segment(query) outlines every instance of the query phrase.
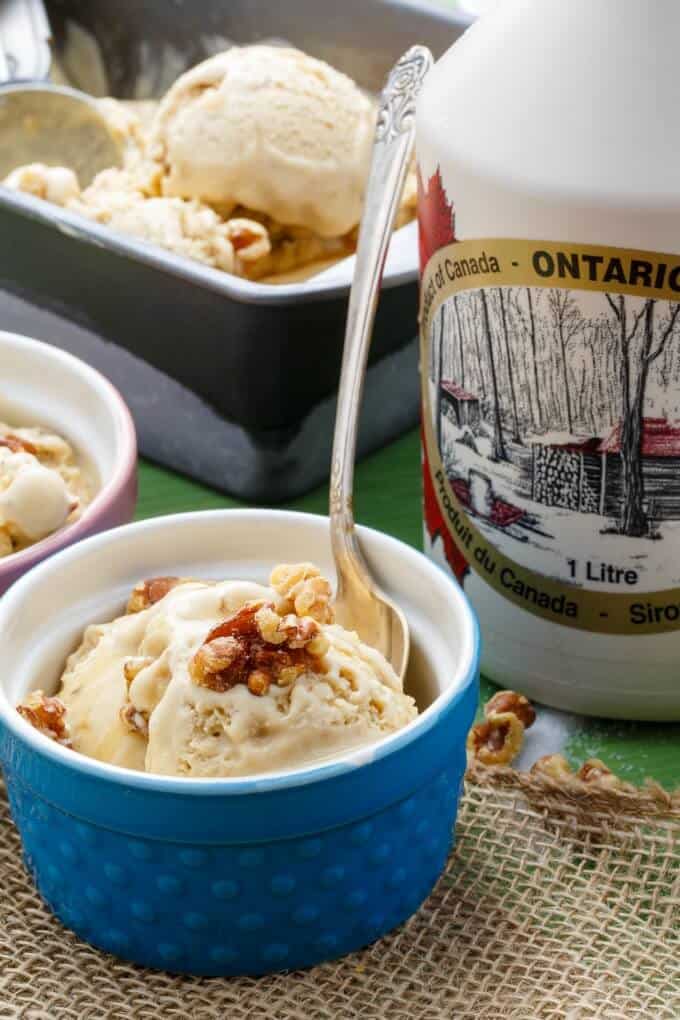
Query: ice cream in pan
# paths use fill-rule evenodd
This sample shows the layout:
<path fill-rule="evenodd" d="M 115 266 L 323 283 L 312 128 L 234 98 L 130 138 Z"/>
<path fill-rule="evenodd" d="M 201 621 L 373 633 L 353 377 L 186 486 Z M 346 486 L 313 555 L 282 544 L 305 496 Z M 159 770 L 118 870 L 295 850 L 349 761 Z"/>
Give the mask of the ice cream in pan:
<path fill-rule="evenodd" d="M 101 110 L 125 143 L 124 166 L 103 171 L 84 189 L 71 169 L 34 164 L 17 167 L 3 183 L 56 203 L 122 233 L 129 234 L 230 273 L 255 280 L 272 279 L 307 268 L 310 272 L 353 252 L 369 163 L 377 106 L 348 76 L 297 50 L 281 46 L 235 47 L 208 59 L 177 78 L 151 117 L 139 118 L 130 105 L 102 99 Z M 405 188 L 398 226 L 414 218 L 416 197 L 415 176 L 411 175 Z"/>
<path fill-rule="evenodd" d="M 79 647 L 68 660 L 55 698 L 34 691 L 18 710 L 44 733 L 86 755 L 118 766 L 159 774 L 199 778 L 237 777 L 297 768 L 372 743 L 408 724 L 417 714 L 417 707 L 384 657 L 334 622 L 330 586 L 311 563 L 276 566 L 266 586 L 247 581 L 212 582 L 165 578 L 142 582 L 132 593 L 125 614 L 110 622 L 88 626 Z"/>

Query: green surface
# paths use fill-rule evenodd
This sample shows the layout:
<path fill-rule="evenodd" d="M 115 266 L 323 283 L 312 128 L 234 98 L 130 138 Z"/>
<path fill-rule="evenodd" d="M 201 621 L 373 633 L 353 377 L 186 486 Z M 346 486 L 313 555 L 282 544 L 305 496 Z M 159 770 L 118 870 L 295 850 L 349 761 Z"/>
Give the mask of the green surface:
<path fill-rule="evenodd" d="M 363 524 L 387 531 L 406 542 L 418 547 L 422 545 L 422 521 L 420 499 L 420 453 L 418 433 L 415 431 L 357 465 L 355 510 L 357 518 Z M 137 515 L 138 519 L 174 512 L 242 506 L 246 504 L 143 461 L 140 465 L 140 489 Z M 284 505 L 286 508 L 323 514 L 327 512 L 328 495 L 326 486 Z"/>
<path fill-rule="evenodd" d="M 361 523 L 386 531 L 420 549 L 422 538 L 419 437 L 415 431 L 361 462 L 357 469 L 356 486 L 356 516 Z M 670 790 L 680 786 L 680 725 L 658 725 L 585 720 L 568 742 L 565 752 L 575 766 L 588 757 L 601 757 L 612 769 L 632 782 L 639 783 L 651 776 Z M 147 462 L 140 464 L 140 488 L 137 519 L 174 512 L 242 506 L 239 502 Z M 290 508 L 308 512 L 325 513 L 327 508 L 327 490 L 322 487 L 309 494 L 285 505 Z M 491 684 L 482 680 L 482 700 L 486 700 L 493 689 Z"/>

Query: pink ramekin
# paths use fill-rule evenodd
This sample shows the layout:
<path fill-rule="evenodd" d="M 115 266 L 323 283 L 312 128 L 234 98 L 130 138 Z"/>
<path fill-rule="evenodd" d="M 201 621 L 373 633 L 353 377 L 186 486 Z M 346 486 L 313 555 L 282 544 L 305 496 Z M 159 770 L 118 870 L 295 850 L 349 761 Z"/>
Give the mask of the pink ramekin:
<path fill-rule="evenodd" d="M 98 372 L 77 358 L 45 343 L 16 334 L 0 331 L 0 419 L 17 426 L 41 425 L 52 429 L 64 436 L 93 467 L 97 484 L 96 495 L 79 520 L 30 547 L 0 560 L 0 595 L 22 575 L 43 559 L 83 538 L 130 521 L 135 509 L 137 490 L 136 466 L 137 448 L 135 429 L 129 410 L 116 389 Z"/>

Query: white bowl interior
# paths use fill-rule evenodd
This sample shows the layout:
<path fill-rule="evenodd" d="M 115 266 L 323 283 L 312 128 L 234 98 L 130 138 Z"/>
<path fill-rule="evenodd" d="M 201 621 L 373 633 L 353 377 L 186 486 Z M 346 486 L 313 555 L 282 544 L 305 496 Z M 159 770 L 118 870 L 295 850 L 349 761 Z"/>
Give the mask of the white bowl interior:
<path fill-rule="evenodd" d="M 266 582 L 271 567 L 278 562 L 313 561 L 334 578 L 327 519 L 310 515 L 274 511 L 244 510 L 207 512 L 156 519 L 110 531 L 64 551 L 45 562 L 17 583 L 0 603 L 0 659 L 3 663 L 0 714 L 7 711 L 31 689 L 55 690 L 67 655 L 77 646 L 86 624 L 110 620 L 121 611 L 133 585 L 141 578 L 171 574 L 219 579 L 242 578 Z M 411 625 L 413 649 L 407 687 L 417 700 L 422 713 L 442 693 L 458 690 L 468 679 L 476 651 L 476 635 L 472 615 L 460 590 L 439 569 L 414 550 L 385 535 L 362 528 L 362 546 L 380 584 L 404 609 Z"/>
<path fill-rule="evenodd" d="M 104 379 L 82 362 L 46 344 L 10 333 L 0 332 L 0 419 L 16 427 L 38 425 L 53 429 L 69 441 L 93 474 L 96 488 L 100 489 L 113 475 L 122 450 L 122 425 L 120 411 L 112 399 L 113 390 Z"/>

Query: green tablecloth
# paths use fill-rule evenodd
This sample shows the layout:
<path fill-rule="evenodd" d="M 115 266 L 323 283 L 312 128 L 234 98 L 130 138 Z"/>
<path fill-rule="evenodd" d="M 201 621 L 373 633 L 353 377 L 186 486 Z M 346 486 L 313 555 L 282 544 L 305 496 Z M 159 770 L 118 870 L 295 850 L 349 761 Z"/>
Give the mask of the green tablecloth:
<path fill-rule="evenodd" d="M 655 725 L 578 719 L 570 721 L 563 748 L 559 746 L 576 765 L 588 757 L 600 757 L 617 773 L 632 782 L 640 783 L 649 776 L 671 790 L 680 786 L 680 724 Z M 419 434 L 415 431 L 362 462 L 357 468 L 356 517 L 362 523 L 386 531 L 417 547 L 421 547 L 422 523 L 420 500 Z M 174 512 L 239 506 L 238 502 L 203 486 L 143 461 L 140 465 L 140 491 L 137 515 L 139 519 Z M 324 514 L 327 508 L 327 492 L 322 488 L 286 505 L 293 509 Z M 483 680 L 482 698 L 488 697 L 492 686 Z"/>

